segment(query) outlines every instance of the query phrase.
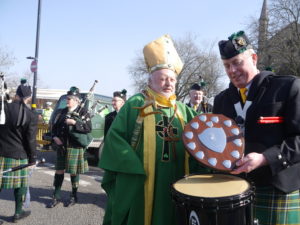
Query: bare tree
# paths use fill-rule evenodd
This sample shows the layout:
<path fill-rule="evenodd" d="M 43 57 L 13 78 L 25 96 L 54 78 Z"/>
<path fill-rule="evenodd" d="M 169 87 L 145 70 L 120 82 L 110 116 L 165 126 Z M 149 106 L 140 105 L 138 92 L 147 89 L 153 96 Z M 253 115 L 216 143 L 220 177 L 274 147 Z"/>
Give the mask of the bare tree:
<path fill-rule="evenodd" d="M 300 77 L 300 0 L 272 0 L 268 7 L 268 30 L 266 40 L 267 40 L 263 48 L 259 52 L 259 61 L 260 69 L 265 69 L 266 67 L 270 67 L 275 70 L 276 73 L 283 75 L 292 74 Z M 253 43 L 257 46 L 259 25 L 259 21 L 257 20 L 252 20 L 248 27 L 250 31 L 249 33 Z"/>
<path fill-rule="evenodd" d="M 199 48 L 196 44 L 196 37 L 189 34 L 184 38 L 178 40 L 174 40 L 174 43 L 179 55 L 184 63 L 184 66 L 179 76 L 178 77 L 178 81 L 176 87 L 176 93 L 178 100 L 184 101 L 188 95 L 189 90 L 190 86 L 194 83 L 200 83 L 202 79 L 205 83 L 205 89 L 207 97 L 209 98 L 214 96 L 223 88 L 222 83 L 222 79 L 220 79 L 224 77 L 224 74 L 219 57 L 216 53 L 213 52 L 213 43 L 206 49 Z M 139 52 L 133 62 L 129 67 L 129 72 L 133 80 L 135 89 L 137 92 L 143 89 L 147 86 L 149 74 L 146 67 L 142 53 L 142 51 Z"/>
<path fill-rule="evenodd" d="M 16 79 L 13 75 L 13 74 L 9 72 L 9 70 L 14 64 L 16 60 L 16 59 L 11 52 L 9 52 L 5 47 L 1 47 L 0 45 L 0 72 L 4 73 L 5 81 L 7 83 L 9 88 L 12 88 L 16 86 Z"/>
<path fill-rule="evenodd" d="M 15 59 L 11 52 L 10 52 L 6 49 L 5 48 L 0 46 L 0 71 L 2 72 L 6 72 L 10 67 L 14 65 Z"/>
<path fill-rule="evenodd" d="M 13 67 L 16 61 L 16 59 L 11 52 L 4 47 L 1 47 L 0 45 L 0 72 L 4 73 L 5 81 L 6 82 L 8 87 L 10 90 L 15 89 L 16 89 L 19 84 L 20 84 L 20 80 L 21 78 L 25 78 L 26 79 L 28 84 L 32 86 L 33 80 L 33 73 L 28 70 L 23 73 L 22 77 L 21 77 L 14 73 L 10 72 L 11 67 Z"/>

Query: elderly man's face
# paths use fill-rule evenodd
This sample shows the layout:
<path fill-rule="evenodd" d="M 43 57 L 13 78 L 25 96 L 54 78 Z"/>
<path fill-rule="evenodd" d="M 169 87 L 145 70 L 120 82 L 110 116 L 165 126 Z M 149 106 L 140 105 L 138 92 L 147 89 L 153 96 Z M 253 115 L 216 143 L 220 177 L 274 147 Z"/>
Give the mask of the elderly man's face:
<path fill-rule="evenodd" d="M 256 66 L 257 60 L 257 55 L 248 51 L 245 52 L 240 54 L 236 56 L 229 59 L 224 59 L 223 62 L 226 72 L 230 80 L 234 85 L 234 86 L 238 88 L 242 88 L 246 87 L 248 83 L 252 81 L 252 80 L 259 72 Z"/>
<path fill-rule="evenodd" d="M 79 99 L 77 97 L 73 96 L 67 96 L 66 101 L 67 99 L 67 106 L 70 110 L 71 109 L 79 105 Z"/>
<path fill-rule="evenodd" d="M 204 94 L 203 91 L 199 90 L 190 90 L 189 94 L 190 96 L 190 102 L 194 105 L 198 105 L 202 102 Z"/>
<path fill-rule="evenodd" d="M 162 70 L 158 70 L 152 73 L 150 78 L 149 83 L 150 88 L 154 90 L 156 92 L 168 98 L 172 96 L 175 92 L 175 86 L 177 81 L 175 72 L 171 70 L 167 69 L 160 69 Z"/>
<path fill-rule="evenodd" d="M 115 110 L 118 111 L 119 111 L 124 104 L 125 103 L 123 99 L 119 97 L 113 97 L 112 101 L 112 105 Z"/>

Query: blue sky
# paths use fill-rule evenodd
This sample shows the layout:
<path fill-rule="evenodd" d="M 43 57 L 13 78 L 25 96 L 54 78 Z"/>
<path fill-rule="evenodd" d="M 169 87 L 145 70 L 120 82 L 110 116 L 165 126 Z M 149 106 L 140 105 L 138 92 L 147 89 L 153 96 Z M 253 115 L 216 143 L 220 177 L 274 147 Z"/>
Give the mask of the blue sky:
<path fill-rule="evenodd" d="M 146 0 L 111 0 L 107 1 L 99 0 L 42 0 L 39 53 L 39 63 L 38 72 L 39 80 L 37 88 L 67 89 L 71 86 L 77 86 L 83 90 L 88 90 L 96 79 L 100 82 L 96 86 L 96 92 L 106 95 L 110 95 L 117 90 L 127 89 L 130 96 L 134 92 L 128 71 L 128 67 L 142 49 L 144 45 L 164 34 L 169 34 L 175 39 L 182 39 L 189 33 L 196 35 L 200 46 L 204 43 L 211 43 L 228 37 L 231 33 L 244 29 L 251 17 L 259 17 L 263 0 L 253 0 L 249 1 L 241 0 L 216 1 L 208 0 Z M 16 64 L 9 69 L 20 76 L 29 70 L 31 62 L 25 57 L 34 56 L 35 52 L 37 13 L 38 0 L 0 0 L 0 46 L 4 47 L 16 57 Z"/>

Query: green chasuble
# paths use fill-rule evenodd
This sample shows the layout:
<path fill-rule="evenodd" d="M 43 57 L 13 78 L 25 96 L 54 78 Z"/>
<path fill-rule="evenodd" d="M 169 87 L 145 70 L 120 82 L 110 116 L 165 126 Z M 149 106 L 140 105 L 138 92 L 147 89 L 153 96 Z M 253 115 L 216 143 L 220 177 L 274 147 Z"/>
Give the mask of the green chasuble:
<path fill-rule="evenodd" d="M 144 214 L 145 210 L 144 203 L 145 199 L 144 186 L 147 175 L 144 170 L 143 159 L 144 144 L 143 129 L 141 129 L 140 137 L 135 149 L 132 148 L 131 143 L 132 136 L 138 115 L 140 110 L 133 108 L 143 106 L 145 102 L 145 97 L 141 94 L 137 94 L 129 99 L 121 109 L 111 126 L 106 137 L 102 154 L 100 159 L 99 166 L 105 170 L 102 186 L 107 193 L 108 199 L 103 225 L 144 225 Z M 161 113 L 155 115 L 156 148 L 155 161 L 155 169 L 151 225 L 177 225 L 174 204 L 171 198 L 171 184 L 182 178 L 185 174 L 185 149 L 181 137 L 183 129 L 179 119 L 174 114 L 174 109 L 166 107 L 162 108 L 153 108 L 153 111 Z M 180 113 L 185 123 L 189 121 L 195 116 L 195 112 L 183 103 L 176 101 L 177 109 Z M 193 158 L 189 157 L 190 172 L 196 172 L 201 167 Z"/>

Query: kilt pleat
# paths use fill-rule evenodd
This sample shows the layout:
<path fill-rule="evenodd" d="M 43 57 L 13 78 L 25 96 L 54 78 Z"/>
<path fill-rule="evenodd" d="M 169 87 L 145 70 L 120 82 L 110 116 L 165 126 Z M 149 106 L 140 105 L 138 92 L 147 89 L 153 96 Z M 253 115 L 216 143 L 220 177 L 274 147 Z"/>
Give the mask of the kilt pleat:
<path fill-rule="evenodd" d="M 11 172 L 8 172 L 0 175 L 0 189 L 11 189 L 23 187 L 27 187 L 28 185 L 28 167 L 23 169 Z M 0 157 L 0 171 L 4 171 L 13 167 L 26 164 L 28 163 L 28 159 L 17 159 L 2 157 Z"/>
<path fill-rule="evenodd" d="M 254 218 L 258 219 L 260 225 L 300 225 L 300 201 L 299 190 L 286 194 L 272 187 L 265 187 L 263 188 L 257 188 L 255 193 L 254 212 Z"/>
<path fill-rule="evenodd" d="M 80 174 L 84 173 L 88 171 L 88 163 L 86 158 L 85 157 L 85 150 L 82 148 L 67 148 L 67 150 L 65 154 L 57 154 L 56 169 L 59 170 L 65 170 L 65 172 L 72 174 Z"/>

